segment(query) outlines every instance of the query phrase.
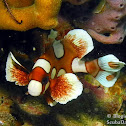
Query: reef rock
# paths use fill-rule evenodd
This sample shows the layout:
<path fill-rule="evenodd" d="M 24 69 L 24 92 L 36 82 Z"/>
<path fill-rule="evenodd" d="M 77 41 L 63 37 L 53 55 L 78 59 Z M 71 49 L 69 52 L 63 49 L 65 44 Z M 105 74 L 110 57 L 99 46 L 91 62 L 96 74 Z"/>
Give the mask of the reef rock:
<path fill-rule="evenodd" d="M 16 120 L 11 114 L 7 113 L 0 113 L 0 126 L 20 126 L 22 125 L 18 122 Z"/>
<path fill-rule="evenodd" d="M 29 97 L 27 98 L 26 98 L 25 102 L 21 103 L 18 103 L 20 110 L 21 111 L 26 113 L 30 115 L 36 115 L 37 116 L 49 114 L 50 108 L 49 110 L 49 106 L 47 106 L 42 103 L 43 99 L 39 97 L 38 98 L 36 97 Z"/>
<path fill-rule="evenodd" d="M 89 75 L 86 75 L 84 80 L 83 78 L 82 81 L 84 85 L 84 92 L 93 94 L 94 95 L 96 100 L 101 107 L 104 107 L 101 109 L 104 109 L 107 113 L 111 114 L 118 113 L 122 106 L 124 99 L 124 97 L 123 99 L 125 93 L 124 82 L 121 78 L 119 78 L 113 87 L 108 88 L 101 86 L 101 84 L 94 79 L 94 78 Z"/>

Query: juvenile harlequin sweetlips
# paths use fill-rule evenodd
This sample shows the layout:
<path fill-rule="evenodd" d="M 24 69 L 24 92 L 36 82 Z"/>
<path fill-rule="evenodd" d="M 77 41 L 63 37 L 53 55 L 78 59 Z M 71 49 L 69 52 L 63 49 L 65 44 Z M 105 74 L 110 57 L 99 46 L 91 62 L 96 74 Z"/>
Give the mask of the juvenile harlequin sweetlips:
<path fill-rule="evenodd" d="M 56 36 L 56 32 L 50 31 L 54 35 L 49 35 L 49 38 L 54 41 L 53 44 L 52 44 L 45 49 L 45 53 L 41 56 L 39 58 L 35 63 L 33 67 L 31 72 L 28 72 L 27 69 L 22 66 L 15 58 L 11 52 L 9 53 L 6 66 L 6 77 L 7 81 L 14 82 L 18 85 L 20 86 L 24 86 L 28 85 L 28 93 L 33 96 L 38 96 L 42 94 L 44 94 L 49 105 L 53 106 L 56 103 L 65 104 L 70 101 L 77 98 L 82 93 L 83 87 L 82 83 L 80 82 L 78 78 L 74 73 L 79 72 L 89 73 L 95 77 L 102 85 L 106 87 L 110 87 L 113 86 L 119 75 L 120 68 L 121 69 L 124 65 L 124 63 L 118 60 L 115 56 L 111 54 L 92 61 L 85 61 L 81 60 L 86 54 L 93 50 L 93 43 L 92 39 L 89 34 L 85 31 L 81 29 L 75 29 L 70 31 L 65 35 L 63 40 L 55 40 Z"/>

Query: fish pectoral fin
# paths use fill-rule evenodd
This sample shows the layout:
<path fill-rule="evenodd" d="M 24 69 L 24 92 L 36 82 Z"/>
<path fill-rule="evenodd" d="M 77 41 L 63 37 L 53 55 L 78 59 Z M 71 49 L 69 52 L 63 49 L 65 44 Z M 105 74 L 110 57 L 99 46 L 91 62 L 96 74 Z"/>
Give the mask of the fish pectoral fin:
<path fill-rule="evenodd" d="M 10 52 L 7 59 L 6 66 L 6 80 L 10 82 L 15 82 L 15 84 L 20 86 L 24 86 L 28 84 L 28 74 L 29 74 L 27 70 L 15 59 L 14 55 Z"/>
<path fill-rule="evenodd" d="M 67 73 L 65 74 L 60 76 L 56 79 L 52 80 L 50 87 L 50 92 L 52 99 L 61 104 L 65 104 L 70 101 L 77 98 L 80 94 L 81 95 L 83 89 L 83 85 L 82 84 L 78 79 L 76 75 L 71 73 Z"/>
<path fill-rule="evenodd" d="M 120 71 L 116 72 L 100 71 L 99 71 L 98 75 L 95 77 L 97 81 L 99 81 L 103 86 L 108 87 L 112 87 L 114 85 L 118 78 L 120 73 Z"/>
<path fill-rule="evenodd" d="M 82 56 L 84 56 L 93 50 L 94 46 L 93 45 L 93 41 L 91 37 L 85 30 L 81 29 L 76 29 L 69 31 L 65 37 L 64 38 L 63 43 L 66 48 L 70 47 L 69 48 L 69 50 L 73 50 L 72 51 L 74 50 L 74 52 L 77 58 L 78 57 L 80 59 L 84 57 Z"/>

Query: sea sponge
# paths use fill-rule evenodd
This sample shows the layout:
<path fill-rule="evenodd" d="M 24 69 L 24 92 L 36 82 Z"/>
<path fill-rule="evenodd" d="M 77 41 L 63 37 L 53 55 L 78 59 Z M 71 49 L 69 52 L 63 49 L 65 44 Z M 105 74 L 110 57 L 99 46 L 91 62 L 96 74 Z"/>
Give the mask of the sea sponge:
<path fill-rule="evenodd" d="M 88 1 L 91 1 L 89 0 L 62 0 L 65 2 L 69 2 L 74 5 L 79 5 L 83 4 Z"/>
<path fill-rule="evenodd" d="M 92 16 L 90 16 L 88 20 L 76 23 L 75 24 L 80 27 L 86 29 L 91 36 L 99 42 L 105 43 L 106 44 L 110 44 L 121 43 L 123 40 L 126 34 L 125 25 L 126 27 L 126 1 L 124 0 L 101 0 L 101 1 L 94 11 L 92 12 Z"/>
<path fill-rule="evenodd" d="M 18 0 L 16 5 L 16 1 L 12 0 L 10 0 L 6 3 L 2 1 L 0 1 L 0 29 L 10 30 L 25 31 L 34 28 L 39 27 L 39 28 L 47 30 L 47 29 L 51 29 L 57 26 L 58 22 L 57 19 L 57 15 L 59 11 L 61 3 L 61 0 L 34 0 L 34 3 L 33 0 L 30 3 L 29 0 L 28 1 L 28 2 L 22 1 L 26 3 L 25 4 L 21 4 L 20 7 L 18 3 L 20 3 Z M 13 15 L 17 21 L 15 21 L 12 17 L 12 15 Z M 7 9 L 7 4 L 9 8 L 9 9 L 10 10 Z M 11 16 L 10 12 L 11 12 L 12 14 Z M 10 6 L 9 4 L 10 2 Z"/>
<path fill-rule="evenodd" d="M 29 6 L 33 4 L 35 0 L 7 0 L 8 5 L 11 7 L 18 8 L 25 7 Z"/>

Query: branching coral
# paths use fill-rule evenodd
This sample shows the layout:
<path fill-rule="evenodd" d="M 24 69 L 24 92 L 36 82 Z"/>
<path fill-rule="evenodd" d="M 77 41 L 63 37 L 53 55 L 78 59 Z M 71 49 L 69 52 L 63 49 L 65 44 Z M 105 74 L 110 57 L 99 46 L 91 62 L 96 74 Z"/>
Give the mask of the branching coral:
<path fill-rule="evenodd" d="M 11 3 L 11 0 L 8 2 L 8 7 L 9 5 L 10 9 L 11 12 L 18 22 L 23 22 L 20 24 L 18 24 L 12 17 L 8 11 L 6 6 L 5 5 L 3 1 L 0 1 L 0 29 L 7 29 L 12 30 L 23 31 L 28 30 L 33 28 L 38 27 L 42 29 L 50 29 L 56 27 L 58 23 L 57 18 L 57 14 L 58 14 L 61 3 L 61 0 L 35 0 L 33 4 L 33 1 L 30 2 L 30 1 L 27 2 L 23 1 L 24 3 L 23 5 L 22 3 L 20 7 L 19 4 L 16 4 L 16 1 L 13 0 Z M 17 3 L 19 3 L 18 0 Z M 20 8 L 15 8 L 18 7 Z M 10 6 L 9 4 L 10 2 Z"/>
<path fill-rule="evenodd" d="M 80 24 L 79 22 L 78 26 L 82 27 L 87 30 L 92 37 L 98 41 L 106 44 L 110 44 L 121 43 L 123 40 L 126 34 L 125 25 L 126 27 L 126 1 L 124 0 L 101 0 L 101 2 L 98 6 L 94 11 L 92 16 L 87 21 L 83 21 L 81 25 Z"/>

